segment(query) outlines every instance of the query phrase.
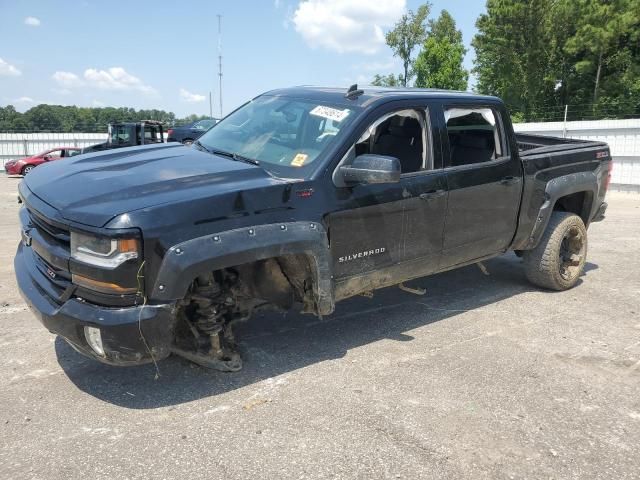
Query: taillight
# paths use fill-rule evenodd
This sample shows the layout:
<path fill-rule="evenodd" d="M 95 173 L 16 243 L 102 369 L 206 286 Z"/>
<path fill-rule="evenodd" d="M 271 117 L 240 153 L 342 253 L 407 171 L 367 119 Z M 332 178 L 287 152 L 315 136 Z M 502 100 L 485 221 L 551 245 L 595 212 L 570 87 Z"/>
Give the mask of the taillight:
<path fill-rule="evenodd" d="M 613 166 L 613 162 L 611 159 L 608 164 L 608 168 L 607 177 L 605 183 L 605 193 L 608 189 L 611 181 L 612 175 Z"/>
<path fill-rule="evenodd" d="M 167 131 L 167 135 L 169 136 L 173 134 L 174 130 L 172 129 L 168 129 Z"/>

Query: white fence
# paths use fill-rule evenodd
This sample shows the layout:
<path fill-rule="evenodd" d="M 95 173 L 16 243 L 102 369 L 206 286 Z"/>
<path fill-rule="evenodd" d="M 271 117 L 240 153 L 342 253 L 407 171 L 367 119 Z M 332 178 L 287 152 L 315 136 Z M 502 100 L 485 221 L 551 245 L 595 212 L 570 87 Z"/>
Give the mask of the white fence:
<path fill-rule="evenodd" d="M 606 120 L 566 122 L 524 123 L 514 124 L 515 131 L 519 132 L 562 137 L 604 141 L 609 144 L 614 160 L 612 176 L 613 188 L 640 192 L 640 119 L 626 119 L 624 120 Z M 15 134 L 0 133 L 0 165 L 2 169 L 8 160 L 36 154 L 46 149 L 61 146 L 69 146 L 84 147 L 106 141 L 106 133 L 49 133 Z"/>
<path fill-rule="evenodd" d="M 627 119 L 623 120 L 608 120 L 586 121 L 562 122 L 526 123 L 513 124 L 516 132 L 562 137 L 590 140 L 604 141 L 609 144 L 614 162 L 611 185 L 614 189 L 640 192 L 640 119 Z"/>
<path fill-rule="evenodd" d="M 92 145 L 106 141 L 107 137 L 107 133 L 33 133 L 29 134 L 21 133 L 0 133 L 0 164 L 4 170 L 4 164 L 9 160 L 26 157 L 37 154 L 43 151 L 57 147 L 70 146 L 83 148 Z"/>

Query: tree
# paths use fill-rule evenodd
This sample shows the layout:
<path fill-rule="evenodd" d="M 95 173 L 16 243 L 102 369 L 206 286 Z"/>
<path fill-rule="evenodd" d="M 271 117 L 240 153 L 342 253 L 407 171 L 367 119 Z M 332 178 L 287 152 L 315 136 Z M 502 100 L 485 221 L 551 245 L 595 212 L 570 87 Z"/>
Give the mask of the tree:
<path fill-rule="evenodd" d="M 419 7 L 415 13 L 410 10 L 395 24 L 394 28 L 385 35 L 387 45 L 392 49 L 394 56 L 398 56 L 403 61 L 404 74 L 402 84 L 405 88 L 411 75 L 412 53 L 416 46 L 420 45 L 424 40 L 426 32 L 425 22 L 432 4 L 426 3 Z"/>
<path fill-rule="evenodd" d="M 202 120 L 211 118 L 209 116 L 203 115 L 192 114 L 179 120 L 178 123 L 186 125 L 189 124 Z"/>
<path fill-rule="evenodd" d="M 371 85 L 383 87 L 397 87 L 403 85 L 403 78 L 402 74 L 398 74 L 397 76 L 393 74 L 384 75 L 376 74 L 371 82 Z"/>
<path fill-rule="evenodd" d="M 567 104 L 570 119 L 609 118 L 640 114 L 640 0 L 487 0 L 487 14 L 480 16 L 477 22 L 478 32 L 472 43 L 476 51 L 474 72 L 478 78 L 476 87 L 479 92 L 501 96 L 509 106 L 513 115 L 528 120 L 561 120 Z"/>
<path fill-rule="evenodd" d="M 566 52 L 575 57 L 574 67 L 577 73 L 593 78 L 593 87 L 592 102 L 595 110 L 598 99 L 604 69 L 609 68 L 609 64 L 616 65 L 625 46 L 620 42 L 631 34 L 636 46 L 639 38 L 637 29 L 640 25 L 640 3 L 636 0 L 577 0 L 575 4 L 577 28 L 574 35 L 568 39 L 565 45 Z M 616 66 L 626 69 L 624 64 L 629 62 L 623 61 Z"/>
<path fill-rule="evenodd" d="M 110 107 L 98 108 L 90 108 L 71 106 L 65 106 L 41 104 L 30 109 L 23 113 L 17 112 L 13 106 L 0 107 L 0 132 L 106 132 L 108 123 L 113 122 L 130 121 L 134 122 L 149 119 L 162 121 L 171 125 L 186 123 L 207 117 L 193 115 L 177 120 L 174 113 L 156 109 L 148 110 L 137 110 L 125 107 L 119 108 Z"/>
<path fill-rule="evenodd" d="M 466 90 L 469 74 L 462 64 L 466 51 L 464 47 L 461 30 L 456 29 L 455 19 L 444 9 L 436 21 L 430 19 L 428 33 L 414 64 L 414 70 L 416 74 L 415 86 L 423 88 L 437 88 L 459 90 Z"/>
<path fill-rule="evenodd" d="M 548 14 L 552 8 L 553 0 L 487 0 L 487 13 L 480 16 L 476 23 L 479 32 L 472 41 L 476 54 L 474 73 L 477 77 L 477 88 L 479 92 L 501 96 L 514 111 L 522 112 L 526 121 L 530 121 L 534 116 L 536 110 L 544 108 L 547 101 L 552 100 L 556 82 L 549 74 L 548 70 L 551 65 L 548 46 L 551 29 L 558 28 Z"/>

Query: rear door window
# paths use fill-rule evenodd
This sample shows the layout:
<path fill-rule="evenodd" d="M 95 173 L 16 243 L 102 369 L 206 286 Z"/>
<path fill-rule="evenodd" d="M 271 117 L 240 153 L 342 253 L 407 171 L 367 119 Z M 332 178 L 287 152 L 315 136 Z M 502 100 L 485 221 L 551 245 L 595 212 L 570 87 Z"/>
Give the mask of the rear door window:
<path fill-rule="evenodd" d="M 444 115 L 446 124 L 450 155 L 449 166 L 453 167 L 483 163 L 495 160 L 504 155 L 502 141 L 501 128 L 498 115 L 493 109 L 484 107 L 476 108 L 453 107 L 444 109 Z"/>

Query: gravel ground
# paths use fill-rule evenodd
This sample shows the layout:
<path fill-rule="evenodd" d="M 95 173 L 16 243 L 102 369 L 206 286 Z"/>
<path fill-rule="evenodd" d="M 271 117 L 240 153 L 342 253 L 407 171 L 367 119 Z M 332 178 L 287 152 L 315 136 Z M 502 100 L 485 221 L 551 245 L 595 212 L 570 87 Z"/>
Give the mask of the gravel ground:
<path fill-rule="evenodd" d="M 590 227 L 589 262 L 583 279 L 575 289 L 561 293 L 543 292 L 527 284 L 518 258 L 511 254 L 487 262 L 489 277 L 473 266 L 411 282 L 428 290 L 423 298 L 393 288 L 341 303 L 330 318 L 271 314 L 255 318 L 238 330 L 246 366 L 240 373 L 229 374 L 207 371 L 174 357 L 160 363 L 157 380 L 153 366 L 117 369 L 83 358 L 44 329 L 27 310 L 16 289 L 12 260 L 19 237 L 15 194 L 19 178 L 0 178 L 0 286 L 0 478 L 182 479 L 425 478 L 604 478 L 609 479 L 640 478 L 640 195 L 610 194 L 608 219 Z"/>

